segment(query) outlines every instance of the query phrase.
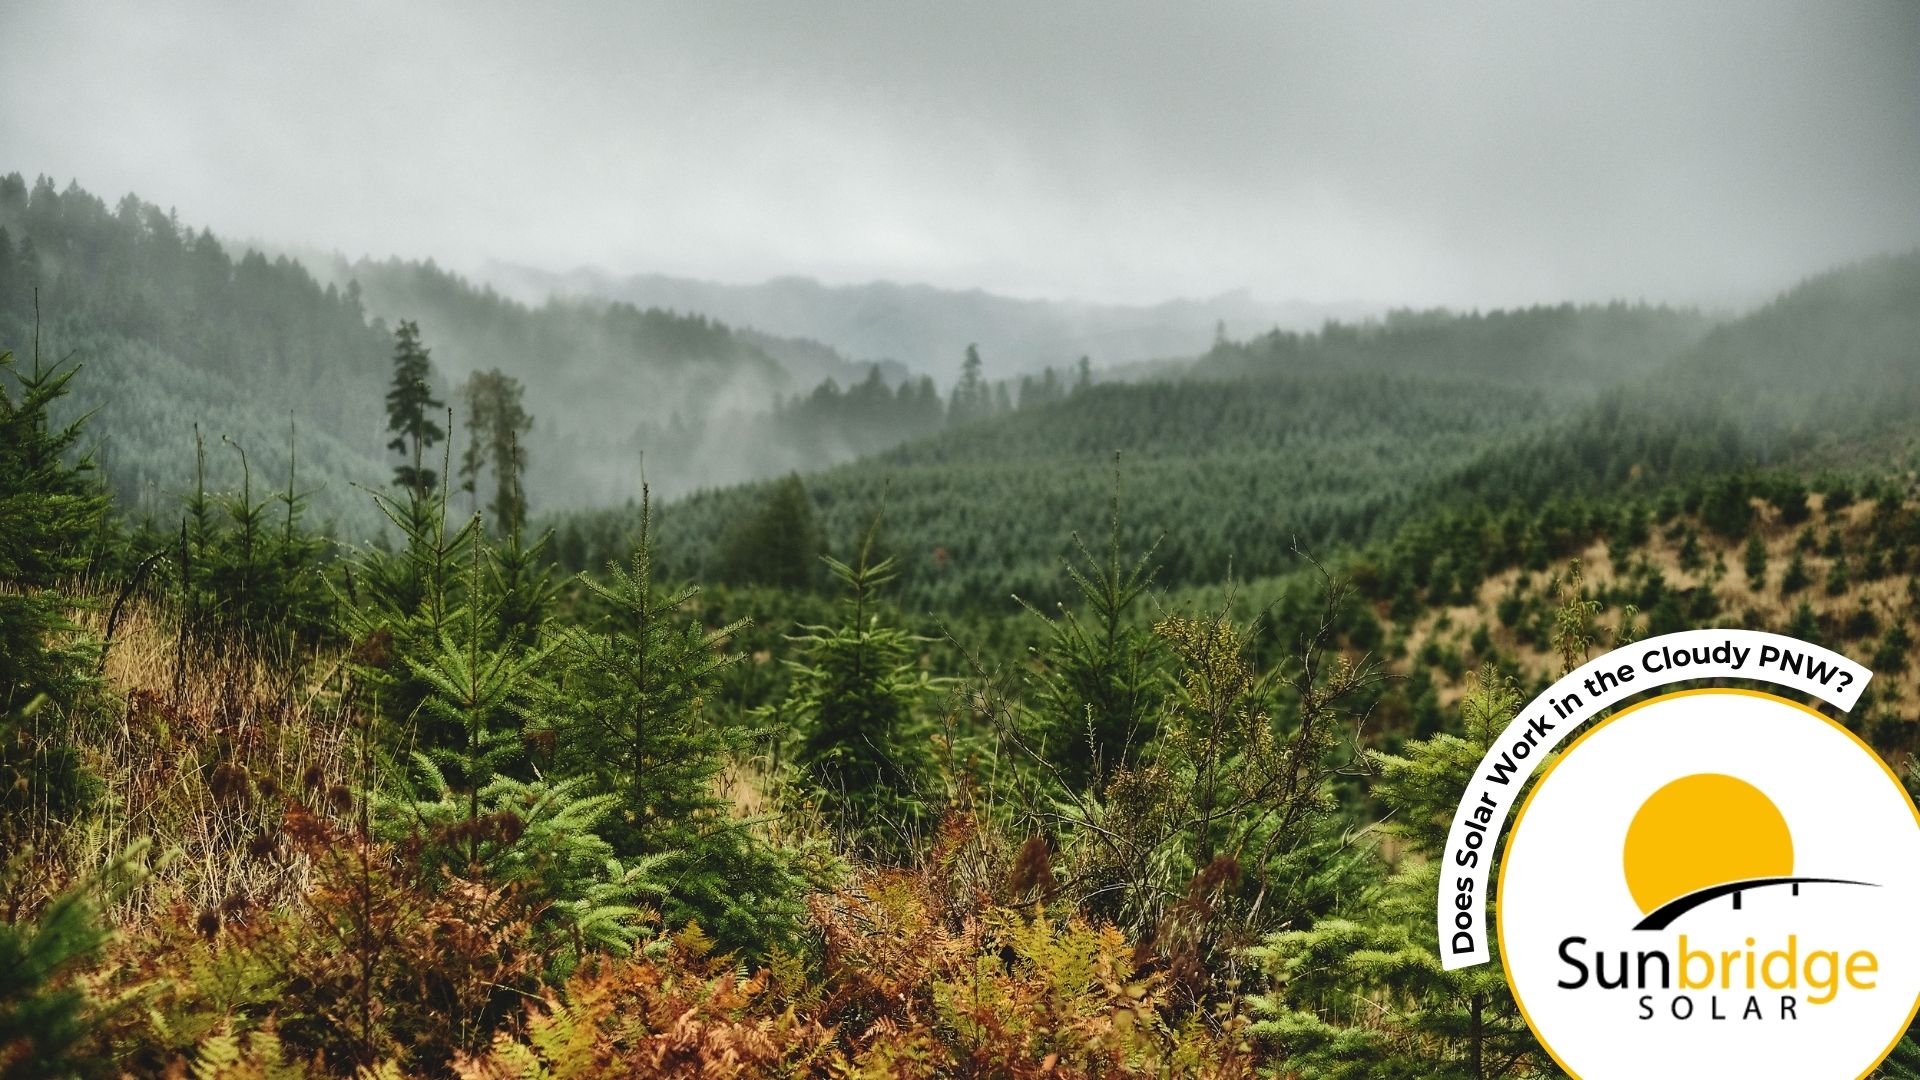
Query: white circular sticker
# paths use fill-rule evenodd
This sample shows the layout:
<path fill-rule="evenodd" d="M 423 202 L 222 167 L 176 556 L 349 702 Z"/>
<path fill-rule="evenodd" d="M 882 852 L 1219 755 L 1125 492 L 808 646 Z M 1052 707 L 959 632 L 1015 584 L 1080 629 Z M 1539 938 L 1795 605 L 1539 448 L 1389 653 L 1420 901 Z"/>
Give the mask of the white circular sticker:
<path fill-rule="evenodd" d="M 1580 1080 L 1690 1075 L 1807 1080 L 1856 1080 L 1872 1072 L 1907 1030 L 1920 1004 L 1920 817 L 1903 787 L 1881 759 L 1837 722 L 1786 699 L 1746 690 L 1706 690 L 1666 695 L 1624 710 L 1592 727 L 1543 774 L 1513 823 L 1500 873 L 1497 928 L 1506 974 L 1528 1023 L 1562 1068 Z"/>

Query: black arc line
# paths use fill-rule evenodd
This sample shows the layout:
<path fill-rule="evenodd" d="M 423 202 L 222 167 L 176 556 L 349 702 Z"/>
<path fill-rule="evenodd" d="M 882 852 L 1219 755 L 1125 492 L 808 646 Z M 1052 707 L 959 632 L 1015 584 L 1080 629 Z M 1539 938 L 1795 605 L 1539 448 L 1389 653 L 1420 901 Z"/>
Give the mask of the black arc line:
<path fill-rule="evenodd" d="M 1831 884 L 1871 887 L 1879 887 L 1876 883 L 1839 879 L 1800 877 L 1776 877 L 1737 881 L 1698 890 L 1671 901 L 1648 914 L 1633 930 L 1663 930 L 1687 912 L 1714 899 L 1755 889 L 1782 885 Z"/>

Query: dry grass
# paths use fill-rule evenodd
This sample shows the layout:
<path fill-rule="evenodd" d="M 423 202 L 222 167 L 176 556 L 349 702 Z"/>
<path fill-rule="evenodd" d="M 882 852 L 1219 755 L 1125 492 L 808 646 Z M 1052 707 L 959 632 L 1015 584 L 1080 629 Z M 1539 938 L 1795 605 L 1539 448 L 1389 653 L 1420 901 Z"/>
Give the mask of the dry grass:
<path fill-rule="evenodd" d="M 1768 551 L 1767 581 L 1755 591 L 1744 570 L 1744 541 L 1724 541 L 1694 521 L 1704 565 L 1695 571 L 1681 568 L 1681 539 L 1667 539 L 1665 528 L 1655 527 L 1648 542 L 1634 551 L 1634 558 L 1662 572 L 1670 589 L 1683 590 L 1709 585 L 1720 602 L 1722 625 L 1740 625 L 1751 613 L 1767 630 L 1784 631 L 1802 599 L 1829 625 L 1838 625 L 1865 600 L 1885 625 L 1908 610 L 1910 573 L 1890 574 L 1874 582 L 1859 581 L 1860 553 L 1867 548 L 1874 506 L 1863 500 L 1829 516 L 1823 509 L 1824 497 L 1815 492 L 1809 499 L 1811 515 L 1807 522 L 1791 526 L 1778 520 L 1777 510 L 1759 502 L 1757 527 Z M 1476 629 L 1486 625 L 1496 649 L 1530 678 L 1556 677 L 1560 661 L 1543 645 L 1531 646 L 1500 624 L 1496 607 L 1528 577 L 1532 591 L 1546 589 L 1548 576 L 1509 568 L 1482 581 L 1472 604 L 1431 610 L 1406 629 L 1407 656 L 1416 658 L 1430 639 L 1470 655 L 1469 640 Z M 1880 702 L 1881 750 L 1903 760 L 1919 751 L 1920 717 L 1916 715 L 1916 682 L 1920 682 L 1920 662 L 1903 674 L 1878 672 L 1872 687 Z M 1803 529 L 1810 527 L 1823 539 L 1829 528 L 1840 531 L 1856 578 L 1845 592 L 1831 596 L 1824 587 L 1833 559 L 1816 550 L 1802 555 L 1811 585 L 1788 597 L 1778 587 Z M 1589 589 L 1610 589 L 1621 583 L 1625 567 L 1614 567 L 1604 541 L 1595 541 L 1579 554 Z M 1465 680 L 1451 682 L 1435 671 L 1443 705 L 1452 707 L 1466 690 Z M 1875 641 L 1867 639 L 1835 645 L 1843 653 L 1870 665 Z M 1603 612 L 1599 621 L 1609 630 L 1618 625 L 1620 611 Z"/>
<path fill-rule="evenodd" d="M 339 699 L 336 658 L 321 654 L 274 662 L 233 646 L 182 653 L 180 638 L 159 609 L 135 603 L 122 610 L 102 673 L 106 690 L 89 710 L 72 718 L 87 767 L 99 782 L 102 796 L 73 821 L 42 815 L 30 824 L 15 869 L 15 887 L 40 894 L 14 898 L 30 905 L 107 864 L 135 843 L 146 842 L 148 872 L 115 912 L 123 924 L 179 902 L 205 910 L 238 899 L 269 902 L 305 891 L 307 867 L 278 837 L 288 797 L 333 817 L 353 812 L 351 718 Z M 77 612 L 77 621 L 94 635 L 104 635 L 108 611 L 101 605 Z"/>

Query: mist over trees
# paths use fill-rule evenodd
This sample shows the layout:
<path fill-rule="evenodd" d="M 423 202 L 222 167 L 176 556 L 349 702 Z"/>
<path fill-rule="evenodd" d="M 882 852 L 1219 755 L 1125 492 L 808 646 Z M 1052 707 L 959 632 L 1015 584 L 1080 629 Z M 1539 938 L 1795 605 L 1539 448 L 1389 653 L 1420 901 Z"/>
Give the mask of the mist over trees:
<path fill-rule="evenodd" d="M 503 378 L 518 387 L 517 409 L 551 422 L 512 431 L 521 496 L 491 494 L 512 519 L 526 512 L 627 501 L 637 490 L 644 463 L 667 495 L 875 453 L 945 424 L 947 390 L 889 360 L 854 362 L 820 344 L 731 329 L 709 318 L 598 300 L 551 300 L 536 306 L 515 302 L 427 262 L 310 260 L 229 250 L 216 236 L 131 195 L 112 207 L 79 187 L 11 174 L 0 179 L 0 326 L 20 341 L 28 336 L 36 289 L 46 316 L 40 328 L 48 354 L 82 356 L 102 377 L 82 384 L 74 409 L 104 408 L 99 455 L 122 501 L 144 513 L 165 514 L 194 479 L 174 447 L 189 446 L 193 421 L 246 447 L 267 471 L 282 470 L 286 421 L 298 420 L 315 513 L 346 537 L 366 536 L 382 527 L 352 485 L 373 485 L 393 467 L 370 436 L 389 430 L 392 407 L 408 414 L 402 468 L 438 473 L 431 430 L 446 424 L 437 402 L 490 409 Z M 385 409 L 369 376 L 388 369 L 395 349 L 422 349 Z M 493 476 L 507 451 L 498 421 L 481 417 Z M 216 454 L 207 465 L 215 489 L 237 482 L 236 463 Z M 967 390 L 1003 411 L 1014 399 L 1003 382 Z M 454 416 L 455 453 L 464 463 L 466 418 Z M 464 398 L 462 388 L 477 377 L 481 399 Z"/>
<path fill-rule="evenodd" d="M 528 456 L 522 441 L 533 428 L 534 419 L 523 406 L 524 389 L 519 381 L 495 369 L 472 374 L 460 388 L 460 399 L 464 405 L 466 446 L 460 458 L 459 489 L 468 495 L 470 512 L 478 512 L 483 473 L 492 479 L 493 494 L 485 506 L 499 535 L 517 536 L 525 524 L 528 507 L 525 479 Z"/>
<path fill-rule="evenodd" d="M 1442 5 L 920 5 L 874 4 L 282 5 L 255 15 L 215 2 L 93 5 L 0 3 L 0 357 L 0 1080 L 1564 1080 L 1505 963 L 1448 969 L 1455 898 L 1514 922 L 1494 821 L 1474 856 L 1492 893 L 1455 890 L 1443 842 L 1480 764 L 1568 671 L 1707 627 L 1786 635 L 1853 660 L 1845 708 L 1780 684 L 1920 797 L 1920 94 L 1920 9 L 1906 1 L 1500 6 L 1466 19 Z M 1647 977 L 1641 1015 L 1760 1046 L 1788 1033 L 1713 1021 L 1741 1004 Z M 1818 1037 L 1836 954 L 1801 930 L 1802 970 L 1757 1023 Z M 1725 1074 L 1724 1046 L 1616 1039 L 1650 1080 Z M 1920 1024 L 1847 1053 L 1884 1052 L 1869 1080 L 1920 1080 Z"/>
<path fill-rule="evenodd" d="M 1872 659 L 1877 677 L 1848 722 L 1889 761 L 1914 761 L 1915 620 L 1920 618 L 1919 253 L 1839 267 L 1737 317 L 1625 304 L 1421 313 L 1214 340 L 1199 356 L 1096 376 L 1090 358 L 1022 370 L 975 343 L 924 375 L 688 315 L 601 301 L 512 302 L 426 263 L 360 263 L 344 284 L 189 231 L 151 206 L 0 179 L 0 332 L 29 344 L 30 363 L 0 356 L 0 643 L 0 955 L 31 958 L 0 982 L 0 1075 L 145 1073 L 442 1076 L 598 1069 L 616 1074 L 1129 1075 L 1475 1080 L 1556 1075 L 1495 967 L 1442 973 L 1430 917 L 1437 832 L 1491 732 L 1591 647 L 1709 624 L 1775 629 Z"/>

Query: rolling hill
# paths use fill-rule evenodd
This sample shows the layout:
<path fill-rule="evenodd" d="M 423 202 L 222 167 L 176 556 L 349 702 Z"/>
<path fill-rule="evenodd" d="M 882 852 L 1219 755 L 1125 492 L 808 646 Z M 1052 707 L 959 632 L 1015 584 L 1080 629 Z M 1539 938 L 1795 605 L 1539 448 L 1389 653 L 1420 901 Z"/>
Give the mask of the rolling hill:
<path fill-rule="evenodd" d="M 1533 506 L 1563 498 L 1649 497 L 1665 485 L 1740 470 L 1846 458 L 1846 446 L 1891 437 L 1920 401 L 1920 254 L 1864 262 L 1812 278 L 1754 312 L 1718 325 L 1696 314 L 1622 305 L 1452 316 L 1432 313 L 1222 345 L 1191 366 L 1187 380 L 1101 385 L 1052 406 L 957 428 L 804 479 L 830 548 L 846 554 L 884 502 L 883 538 L 901 558 L 911 604 L 942 608 L 1018 594 L 1045 599 L 1057 593 L 1072 532 L 1103 533 L 1118 453 L 1124 547 L 1142 551 L 1162 535 L 1163 583 L 1175 586 L 1270 574 L 1293 565 L 1293 542 L 1323 553 L 1389 536 L 1397 525 L 1436 508 Z M 726 576 L 716 561 L 728 535 L 764 511 L 775 489 L 765 484 L 698 493 L 665 510 L 661 529 L 679 570 L 694 577 Z M 631 516 L 615 511 L 558 520 L 563 551 L 587 566 L 619 550 Z"/>
<path fill-rule="evenodd" d="M 527 437 L 535 506 L 574 506 L 622 498 L 633 489 L 643 452 L 677 464 L 661 477 L 666 491 L 733 482 L 779 470 L 780 451 L 736 434 L 760 423 L 777 402 L 809 393 L 825 378 L 851 386 L 873 371 L 819 344 L 736 330 L 709 318 L 599 299 L 521 304 L 424 261 L 326 262 L 231 248 L 218 237 L 130 194 L 112 205 L 78 186 L 0 175 L 0 343 L 30 364 L 37 328 L 44 362 L 71 359 L 88 367 L 71 405 L 98 413 L 90 429 L 98 458 L 128 513 L 168 518 L 195 483 L 195 424 L 207 444 L 206 483 L 218 491 L 242 486 L 240 446 L 245 448 L 255 492 L 285 486 L 290 436 L 298 452 L 298 486 L 312 490 L 314 510 L 343 537 L 365 538 L 381 525 L 370 500 L 356 485 L 380 487 L 390 474 L 383 398 L 391 377 L 392 327 L 404 318 L 419 322 L 435 362 L 435 393 L 454 405 L 461 379 L 495 367 L 520 380 L 535 424 Z M 899 383 L 905 370 L 889 366 L 881 374 Z"/>

